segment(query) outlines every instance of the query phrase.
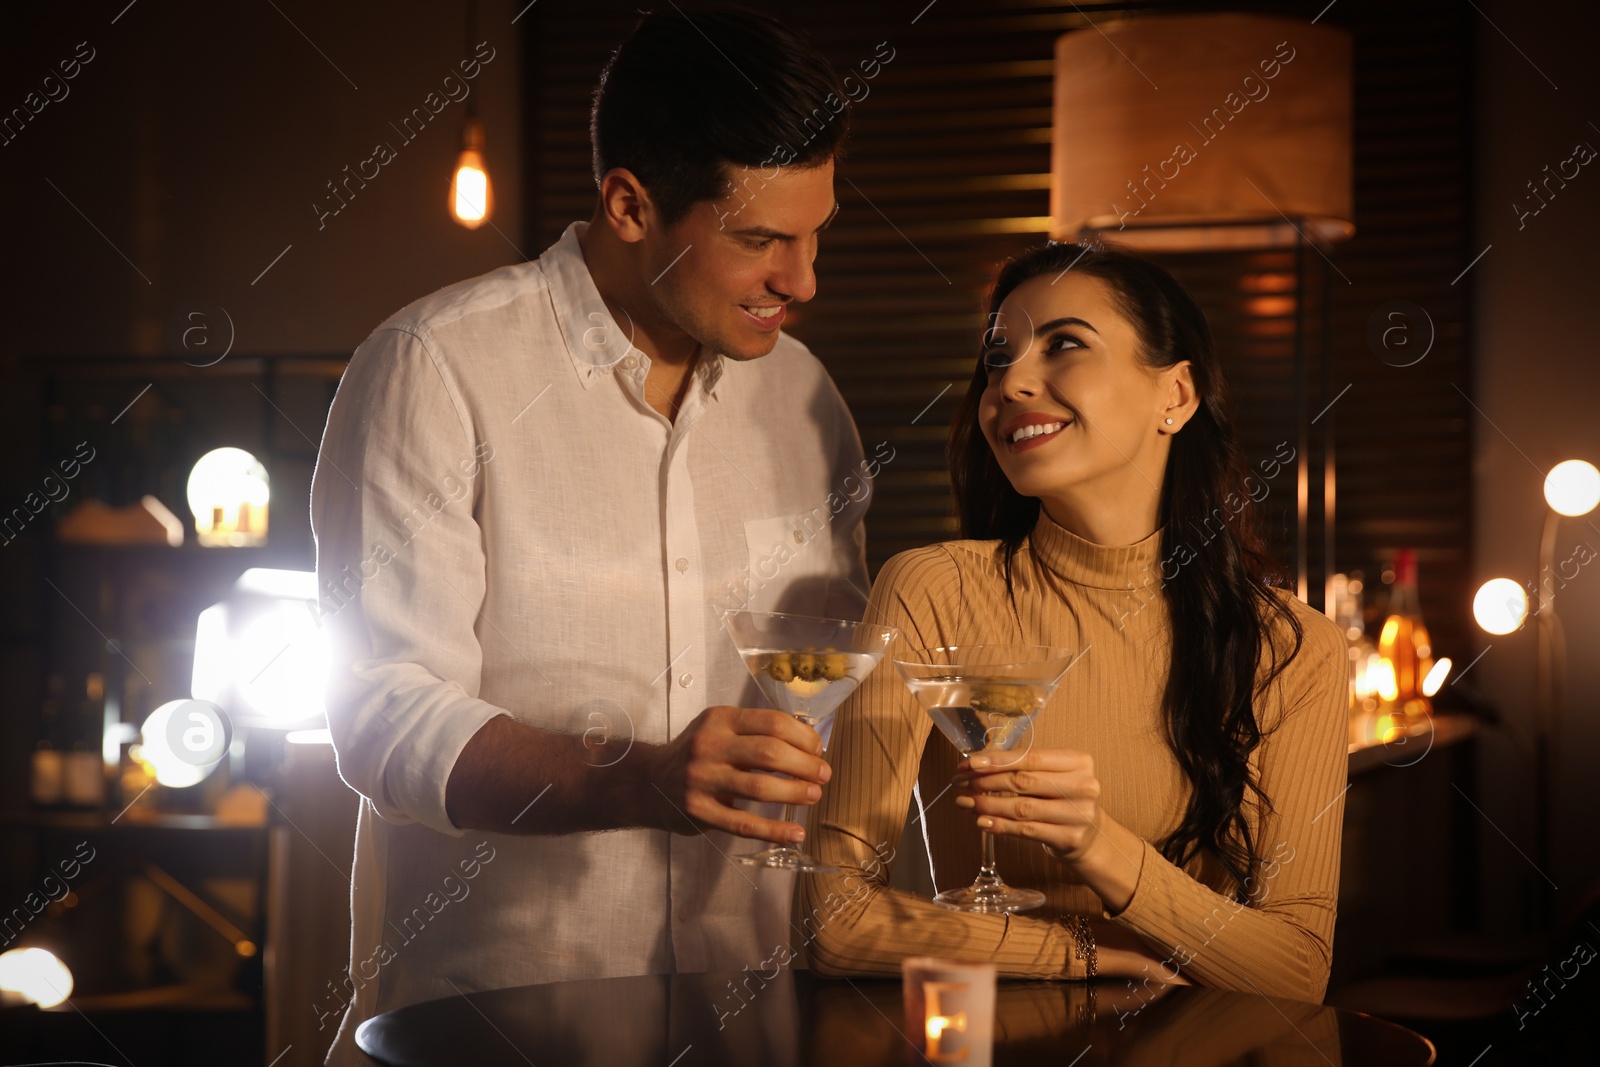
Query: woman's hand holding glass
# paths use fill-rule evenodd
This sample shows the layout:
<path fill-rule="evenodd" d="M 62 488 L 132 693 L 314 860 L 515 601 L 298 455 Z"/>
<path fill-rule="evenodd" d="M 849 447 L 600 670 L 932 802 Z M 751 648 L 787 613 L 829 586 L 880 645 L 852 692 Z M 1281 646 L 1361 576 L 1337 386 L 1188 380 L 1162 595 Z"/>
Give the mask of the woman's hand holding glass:
<path fill-rule="evenodd" d="M 1091 754 L 1074 749 L 1034 749 L 1017 758 L 1007 754 L 1001 761 L 978 753 L 957 765 L 955 805 L 978 815 L 978 827 L 991 833 L 1041 842 L 1060 861 L 1072 866 L 1080 878 L 1101 897 L 1109 911 L 1120 911 L 1131 899 L 1140 872 L 1143 841 L 1108 815 L 1100 804 L 1102 789 Z"/>

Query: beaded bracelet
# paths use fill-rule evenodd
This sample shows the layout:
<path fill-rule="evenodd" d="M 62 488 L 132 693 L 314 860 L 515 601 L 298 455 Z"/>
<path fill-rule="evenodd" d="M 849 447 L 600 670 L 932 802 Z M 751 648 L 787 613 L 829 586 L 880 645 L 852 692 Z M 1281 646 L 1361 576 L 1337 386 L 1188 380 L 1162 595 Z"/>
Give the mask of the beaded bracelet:
<path fill-rule="evenodd" d="M 1086 972 L 1084 977 L 1093 979 L 1097 974 L 1097 946 L 1093 931 L 1087 919 L 1083 915 L 1075 914 L 1064 919 L 1063 923 L 1075 941 L 1075 957 L 1085 961 Z"/>

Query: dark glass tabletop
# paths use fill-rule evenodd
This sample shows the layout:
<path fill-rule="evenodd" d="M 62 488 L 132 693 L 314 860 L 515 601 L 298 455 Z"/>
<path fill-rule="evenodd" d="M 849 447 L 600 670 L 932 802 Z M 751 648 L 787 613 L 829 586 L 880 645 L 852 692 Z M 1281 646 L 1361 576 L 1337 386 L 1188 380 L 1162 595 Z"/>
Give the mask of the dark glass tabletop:
<path fill-rule="evenodd" d="M 389 1067 L 536 1065 L 543 1067 L 717 1067 L 746 1064 L 767 1067 L 896 1067 L 921 1060 L 906 1041 L 899 980 L 818 978 L 806 971 L 784 971 L 768 981 L 749 971 L 586 980 L 469 993 L 404 1007 L 367 1020 L 356 1033 L 359 1047 Z M 1431 1043 L 1407 1029 L 1366 1015 L 1320 1005 L 1200 988 L 1145 985 L 1114 979 L 1091 982 L 1000 982 L 996 1006 L 994 1065 L 1088 1067 L 1101 1064 L 1284 1067 L 1423 1067 L 1435 1061 Z"/>

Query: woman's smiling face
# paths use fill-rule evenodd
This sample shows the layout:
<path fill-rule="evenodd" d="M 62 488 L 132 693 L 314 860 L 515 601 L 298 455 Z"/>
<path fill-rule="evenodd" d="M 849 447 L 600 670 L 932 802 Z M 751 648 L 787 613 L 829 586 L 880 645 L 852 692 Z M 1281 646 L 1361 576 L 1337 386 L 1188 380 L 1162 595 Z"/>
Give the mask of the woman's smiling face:
<path fill-rule="evenodd" d="M 1039 275 L 1018 286 L 1005 298 L 986 336 L 983 360 L 989 378 L 979 406 L 979 425 L 1005 474 L 1019 494 L 1044 500 L 1057 521 L 1092 504 L 1125 498 L 1158 497 L 1172 433 L 1183 424 L 1192 405 L 1174 411 L 1176 377 L 1188 381 L 1188 361 L 1161 368 L 1146 367 L 1140 360 L 1139 334 L 1118 306 L 1113 290 L 1098 278 L 1068 271 L 1059 275 Z M 1176 418 L 1172 427 L 1163 422 L 1170 414 Z"/>

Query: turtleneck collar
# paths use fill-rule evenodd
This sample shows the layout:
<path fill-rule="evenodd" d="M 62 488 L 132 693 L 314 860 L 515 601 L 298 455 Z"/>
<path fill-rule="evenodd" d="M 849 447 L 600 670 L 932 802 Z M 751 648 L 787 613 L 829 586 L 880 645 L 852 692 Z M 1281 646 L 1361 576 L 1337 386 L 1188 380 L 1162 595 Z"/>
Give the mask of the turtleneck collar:
<path fill-rule="evenodd" d="M 1118 590 L 1136 588 L 1151 572 L 1158 572 L 1162 538 L 1162 527 L 1132 545 L 1108 546 L 1091 542 L 1055 523 L 1041 506 L 1038 520 L 1030 535 L 1033 553 L 1045 567 L 1071 582 L 1088 587 Z"/>

